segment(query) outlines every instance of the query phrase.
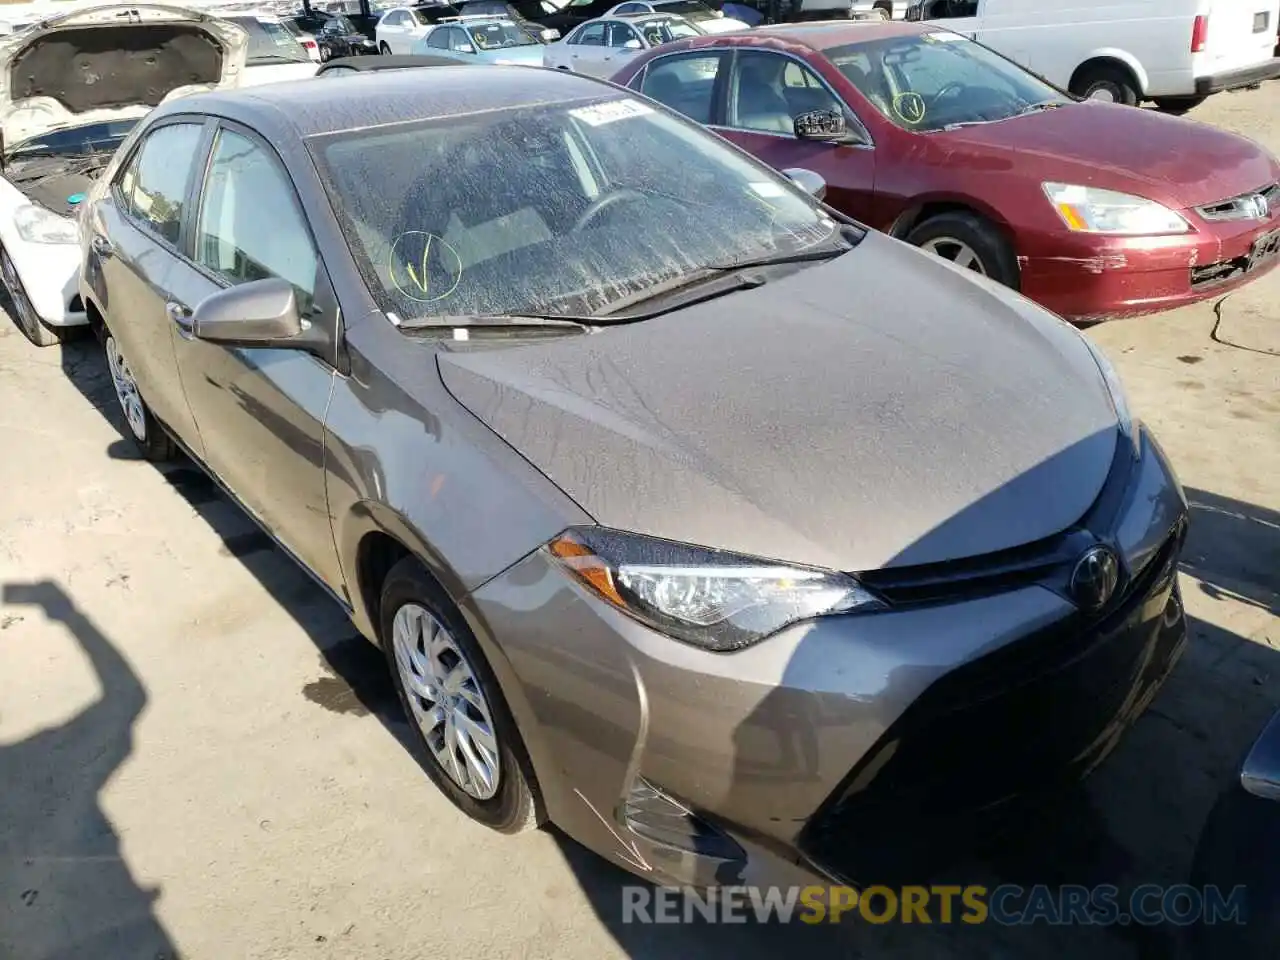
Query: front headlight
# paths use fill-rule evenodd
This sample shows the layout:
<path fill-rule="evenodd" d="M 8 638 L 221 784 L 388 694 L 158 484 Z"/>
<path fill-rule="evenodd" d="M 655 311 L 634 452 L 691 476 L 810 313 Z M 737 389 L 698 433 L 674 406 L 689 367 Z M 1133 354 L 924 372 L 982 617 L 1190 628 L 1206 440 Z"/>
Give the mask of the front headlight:
<path fill-rule="evenodd" d="M 563 569 L 601 599 L 630 616 L 674 638 L 713 651 L 732 651 L 751 645 L 790 624 L 828 614 L 884 608 L 883 602 L 846 574 L 781 564 L 602 528 L 585 527 L 568 530 L 543 548 Z"/>
<path fill-rule="evenodd" d="M 1070 230 L 1077 232 L 1124 235 L 1148 235 L 1184 233 L 1190 229 L 1189 223 L 1174 211 L 1156 202 L 1140 197 L 1099 188 L 1051 182 L 1042 183 L 1044 191 L 1060 217 Z"/>
<path fill-rule="evenodd" d="M 1126 392 L 1115 368 L 1099 347 L 1085 336 L 1080 335 L 1092 355 L 1106 385 L 1121 433 L 1127 438 L 1137 451 L 1137 434 L 1128 403 Z"/>
<path fill-rule="evenodd" d="M 76 222 L 58 215 L 42 207 L 34 205 L 24 205 L 15 212 L 14 219 L 15 227 L 20 237 L 28 242 L 52 244 L 73 244 L 78 242 Z"/>

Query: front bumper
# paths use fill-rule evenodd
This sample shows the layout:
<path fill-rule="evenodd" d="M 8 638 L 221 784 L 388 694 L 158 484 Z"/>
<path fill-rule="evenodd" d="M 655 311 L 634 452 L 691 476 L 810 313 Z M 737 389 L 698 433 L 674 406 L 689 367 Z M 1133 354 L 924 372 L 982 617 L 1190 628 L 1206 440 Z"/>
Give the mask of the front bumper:
<path fill-rule="evenodd" d="M 1070 321 L 1087 321 L 1127 318 L 1147 315 L 1220 297 L 1270 272 L 1280 261 L 1280 256 L 1265 257 L 1250 263 L 1250 252 L 1258 241 L 1280 228 L 1280 210 L 1268 220 L 1197 222 L 1195 230 L 1178 236 L 1150 237 L 1110 237 L 1058 233 L 1027 237 L 1024 242 L 1031 255 L 1021 259 L 1021 293 Z M 1194 223 L 1198 219 L 1193 212 L 1183 211 Z"/>
<path fill-rule="evenodd" d="M 753 647 L 731 654 L 711 654 L 661 636 L 581 592 L 538 551 L 473 593 L 465 610 L 497 672 L 531 757 L 549 817 L 578 841 L 656 883 L 698 886 L 795 882 L 818 875 L 880 882 L 887 871 L 913 862 L 911 838 L 979 813 L 1008 798 L 1088 773 L 1153 697 L 1184 647 L 1186 630 L 1174 577 L 1186 516 L 1186 502 L 1157 444 L 1143 433 L 1139 458 L 1120 440 L 1111 480 L 1087 519 L 1114 545 L 1129 573 L 1124 594 L 1100 619 L 1088 619 L 1062 594 L 1062 566 L 1096 538 L 1082 527 L 1040 544 L 965 563 L 959 579 L 945 582 L 924 568 L 881 571 L 865 579 L 894 600 L 892 612 L 827 618 L 790 628 Z"/>
<path fill-rule="evenodd" d="M 86 324 L 88 320 L 79 293 L 78 284 L 81 250 L 79 244 L 43 244 L 10 241 L 7 249 L 34 309 L 44 323 L 52 327 L 66 327 Z"/>
<path fill-rule="evenodd" d="M 1250 67 L 1197 78 L 1195 82 L 1195 95 L 1200 96 L 1207 96 L 1215 93 L 1239 89 L 1257 85 L 1265 81 L 1280 77 L 1280 58 L 1273 58 L 1262 63 Z"/>

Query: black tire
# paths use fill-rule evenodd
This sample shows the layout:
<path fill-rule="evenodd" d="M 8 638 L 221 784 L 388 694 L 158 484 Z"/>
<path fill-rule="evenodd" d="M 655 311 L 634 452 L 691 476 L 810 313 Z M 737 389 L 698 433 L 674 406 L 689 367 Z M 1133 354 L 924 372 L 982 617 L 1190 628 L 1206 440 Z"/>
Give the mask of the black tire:
<path fill-rule="evenodd" d="M 882 20 L 888 21 L 892 19 L 892 14 L 891 9 L 887 9 L 879 6 L 874 8 L 875 13 L 879 15 Z"/>
<path fill-rule="evenodd" d="M 1181 116 L 1205 102 L 1208 96 L 1185 96 L 1183 97 L 1173 97 L 1155 98 L 1155 104 L 1159 110 L 1170 115 Z"/>
<path fill-rule="evenodd" d="M 100 332 L 109 372 L 117 399 L 119 412 L 123 421 L 122 431 L 135 445 L 143 458 L 152 462 L 164 462 L 175 458 L 178 451 L 175 443 L 153 414 L 133 382 L 140 417 L 132 417 L 126 409 L 126 403 L 118 378 L 122 375 L 118 365 L 123 353 L 109 328 L 105 328 Z M 125 371 L 132 382 L 132 374 L 125 362 Z"/>
<path fill-rule="evenodd" d="M 421 751 L 427 774 L 446 797 L 467 816 L 501 833 L 514 834 L 538 827 L 540 816 L 531 765 L 496 678 L 464 619 L 417 559 L 409 556 L 396 564 L 386 576 L 381 593 L 379 627 L 384 652 L 412 734 Z M 465 658 L 489 708 L 498 747 L 498 782 L 496 794 L 487 799 L 478 799 L 465 791 L 438 761 L 414 717 L 407 690 L 396 661 L 393 626 L 397 612 L 409 602 L 421 606 L 446 629 Z"/>
<path fill-rule="evenodd" d="M 1073 94 L 1088 99 L 1092 98 L 1107 99 L 1099 94 L 1106 93 L 1114 102 L 1129 106 L 1137 106 L 1140 96 L 1136 84 L 1129 72 L 1121 67 L 1110 64 L 1101 63 L 1083 66 L 1073 77 L 1070 90 Z"/>
<path fill-rule="evenodd" d="M 391 55 L 391 51 L 389 45 L 385 41 L 380 44 L 379 49 L 379 54 L 384 56 Z"/>
<path fill-rule="evenodd" d="M 955 259 L 946 255 L 946 241 L 953 240 L 968 247 L 981 263 L 981 273 L 1002 284 L 1017 290 L 1019 285 L 1019 273 L 1015 254 L 1009 242 L 995 226 L 977 214 L 966 211 L 949 211 L 931 217 L 913 227 L 905 237 L 905 241 L 920 248 L 936 242 L 940 249 L 935 252 L 947 259 Z"/>
<path fill-rule="evenodd" d="M 0 273 L 14 313 L 13 321 L 30 342 L 39 347 L 48 347 L 60 342 L 62 338 L 61 333 L 44 325 L 38 315 L 25 290 L 23 283 L 6 251 L 0 248 Z"/>

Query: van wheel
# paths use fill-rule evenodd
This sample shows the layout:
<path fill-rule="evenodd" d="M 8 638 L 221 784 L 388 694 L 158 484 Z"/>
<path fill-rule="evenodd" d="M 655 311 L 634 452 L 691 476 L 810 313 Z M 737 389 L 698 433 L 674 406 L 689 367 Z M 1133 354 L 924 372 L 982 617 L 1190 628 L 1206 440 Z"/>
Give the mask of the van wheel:
<path fill-rule="evenodd" d="M 1155 98 L 1155 103 L 1158 109 L 1170 115 L 1181 116 L 1205 102 L 1208 96 L 1187 96 L 1185 97 L 1171 97 Z"/>
<path fill-rule="evenodd" d="M 424 749 L 426 773 L 446 797 L 465 814 L 500 833 L 518 833 L 537 826 L 539 817 L 530 763 L 498 683 L 465 620 L 415 557 L 407 557 L 391 568 L 382 587 L 379 622 L 382 645 L 415 740 Z"/>
<path fill-rule="evenodd" d="M 988 277 L 1006 286 L 1017 289 L 1019 276 L 1016 257 L 1009 243 L 995 226 L 976 214 L 964 211 L 951 211 L 936 215 L 915 226 L 905 238 L 907 242 L 952 262 L 957 266 Z"/>
<path fill-rule="evenodd" d="M 1094 99 L 1131 106 L 1138 105 L 1139 93 L 1131 76 L 1127 71 L 1115 65 L 1100 63 L 1085 66 L 1079 69 L 1073 79 L 1070 87 L 1071 93 L 1086 99 Z"/>

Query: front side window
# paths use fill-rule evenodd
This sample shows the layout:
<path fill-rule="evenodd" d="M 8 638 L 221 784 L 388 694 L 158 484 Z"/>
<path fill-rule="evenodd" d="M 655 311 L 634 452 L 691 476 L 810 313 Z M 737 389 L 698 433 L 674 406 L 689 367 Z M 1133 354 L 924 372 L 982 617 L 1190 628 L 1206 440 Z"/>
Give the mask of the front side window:
<path fill-rule="evenodd" d="M 585 26 L 579 33 L 575 42 L 578 44 L 590 46 L 604 46 L 605 28 L 603 23 L 593 23 Z"/>
<path fill-rule="evenodd" d="M 268 278 L 281 278 L 291 282 L 298 292 L 299 310 L 307 310 L 314 292 L 318 258 L 290 180 L 274 156 L 256 142 L 231 131 L 220 131 L 210 161 L 196 232 L 195 254 L 197 262 L 233 285 Z"/>
<path fill-rule="evenodd" d="M 629 25 L 621 23 L 615 22 L 608 24 L 607 45 L 612 48 L 641 48 L 640 39 Z"/>
<path fill-rule="evenodd" d="M 439 27 L 432 30 L 428 36 L 426 42 L 428 47 L 436 49 L 449 49 L 449 36 L 450 32 L 449 28 L 441 28 Z"/>
<path fill-rule="evenodd" d="M 1037 110 L 1072 102 L 1067 96 L 1034 75 L 983 46 L 955 33 L 940 31 L 911 36 L 896 37 L 833 48 L 822 52 L 878 111 L 897 126 L 917 132 L 937 131 L 952 125 L 997 122 Z"/>
<path fill-rule="evenodd" d="M 450 28 L 447 32 L 448 36 L 449 48 L 452 52 L 459 53 L 474 53 L 475 49 L 467 35 L 466 31 L 459 28 Z"/>
<path fill-rule="evenodd" d="M 176 123 L 162 126 L 147 134 L 118 185 L 127 210 L 135 220 L 172 245 L 178 245 L 186 193 L 203 132 L 203 125 L 191 123 Z"/>
<path fill-rule="evenodd" d="M 700 31 L 685 20 L 678 18 L 659 20 L 649 20 L 640 25 L 640 29 L 648 46 L 652 47 L 676 40 L 701 35 Z"/>
<path fill-rule="evenodd" d="M 693 54 L 667 57 L 651 62 L 643 74 L 641 92 L 700 123 L 707 124 L 712 122 L 713 98 L 717 76 L 723 59 L 722 54 Z"/>
<path fill-rule="evenodd" d="M 757 51 L 742 51 L 737 58 L 730 87 L 728 124 L 737 129 L 790 135 L 794 133 L 794 117 L 817 109 L 844 114 L 844 108 L 809 68 L 792 59 L 777 54 Z"/>
<path fill-rule="evenodd" d="M 308 141 L 349 245 L 371 291 L 385 310 L 405 320 L 446 323 L 448 319 L 525 314 L 579 315 L 610 310 L 610 305 L 690 274 L 760 256 L 784 255 L 843 241 L 836 222 L 789 181 L 688 122 L 633 97 L 610 95 L 606 98 L 511 109 L 345 132 Z"/>

